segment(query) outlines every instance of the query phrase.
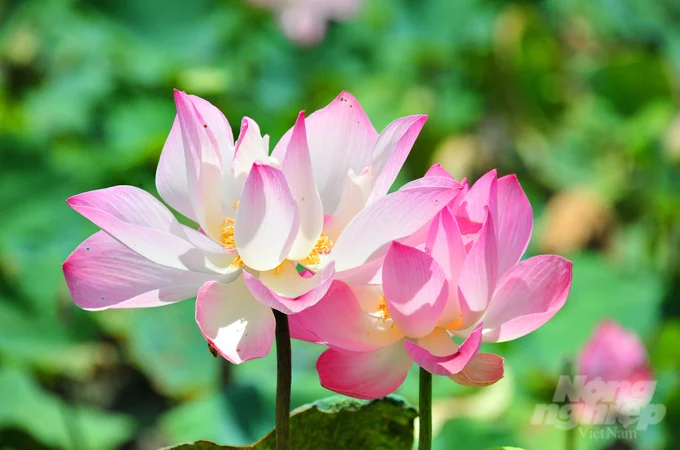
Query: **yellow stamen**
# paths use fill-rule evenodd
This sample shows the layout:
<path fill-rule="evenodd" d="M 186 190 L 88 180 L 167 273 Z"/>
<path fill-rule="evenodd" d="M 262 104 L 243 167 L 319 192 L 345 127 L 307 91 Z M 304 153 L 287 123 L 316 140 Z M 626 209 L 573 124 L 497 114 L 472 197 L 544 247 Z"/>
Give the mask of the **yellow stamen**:
<path fill-rule="evenodd" d="M 273 270 L 274 274 L 277 275 L 283 272 L 284 268 L 284 264 L 287 262 L 285 261 L 283 262 L 275 268 Z"/>
<path fill-rule="evenodd" d="M 236 248 L 234 237 L 234 219 L 228 217 L 225 218 L 221 227 L 220 228 L 221 234 L 221 238 L 220 240 L 226 250 L 232 250 Z"/>
<path fill-rule="evenodd" d="M 459 316 L 456 320 L 445 326 L 446 329 L 452 330 L 456 330 L 460 328 L 463 323 L 463 315 L 461 312 Z"/>
<path fill-rule="evenodd" d="M 236 246 L 234 236 L 234 228 L 235 220 L 227 216 L 224 220 L 220 228 L 221 235 L 220 240 L 225 250 L 230 251 L 236 249 Z M 229 266 L 235 268 L 240 268 L 245 266 L 245 264 L 238 253 Z M 236 200 L 232 207 L 232 208 L 237 209 L 239 200 Z"/>
<path fill-rule="evenodd" d="M 237 199 L 231 207 L 235 210 L 237 210 L 239 205 L 240 199 Z"/>
<path fill-rule="evenodd" d="M 240 255 L 237 254 L 235 258 L 232 261 L 230 265 L 230 267 L 237 268 L 241 268 L 245 266 L 245 264 L 242 260 L 240 256 Z"/>
<path fill-rule="evenodd" d="M 321 259 L 320 255 L 329 253 L 331 250 L 334 242 L 325 235 L 321 235 L 315 246 L 312 250 L 308 257 L 299 262 L 303 265 L 315 265 L 321 263 Z"/>
<path fill-rule="evenodd" d="M 391 316 L 388 310 L 385 297 L 381 295 L 377 313 L 382 321 L 385 322 L 386 320 L 391 318 Z"/>

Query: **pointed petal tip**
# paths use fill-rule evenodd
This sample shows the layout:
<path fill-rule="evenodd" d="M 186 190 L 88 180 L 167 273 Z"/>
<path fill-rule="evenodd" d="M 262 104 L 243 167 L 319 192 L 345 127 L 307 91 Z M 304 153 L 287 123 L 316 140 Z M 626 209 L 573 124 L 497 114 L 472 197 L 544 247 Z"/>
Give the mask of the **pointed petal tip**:
<path fill-rule="evenodd" d="M 347 102 L 357 104 L 359 103 L 355 96 L 348 91 L 344 90 L 335 98 L 334 102 Z"/>
<path fill-rule="evenodd" d="M 183 91 L 182 91 L 175 88 L 173 90 L 173 95 L 176 105 L 180 103 L 188 100 L 187 98 L 187 94 Z"/>
<path fill-rule="evenodd" d="M 77 197 L 81 194 L 77 194 L 69 197 L 65 200 L 66 204 L 72 207 L 73 207 L 76 202 L 77 202 Z"/>

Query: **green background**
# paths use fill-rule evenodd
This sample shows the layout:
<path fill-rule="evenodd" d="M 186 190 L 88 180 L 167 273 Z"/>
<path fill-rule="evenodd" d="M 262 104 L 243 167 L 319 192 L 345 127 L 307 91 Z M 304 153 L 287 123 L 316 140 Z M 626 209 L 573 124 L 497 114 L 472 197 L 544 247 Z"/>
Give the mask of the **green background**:
<path fill-rule="evenodd" d="M 506 358 L 508 376 L 497 385 L 483 389 L 465 389 L 445 379 L 435 379 L 435 449 L 478 449 L 509 444 L 534 449 L 563 449 L 565 435 L 557 428 L 530 424 L 535 405 L 549 402 L 565 361 L 574 357 L 602 318 L 612 318 L 640 334 L 648 349 L 658 383 L 654 400 L 667 406 L 666 419 L 625 443 L 579 437 L 580 448 L 676 449 L 680 444 L 680 110 L 680 3 L 676 0 L 552 0 L 538 1 L 366 0 L 359 14 L 345 23 L 332 23 L 323 43 L 300 48 L 282 35 L 271 12 L 236 0 L 100 0 L 0 0 L 0 449 L 147 449 L 204 438 L 225 444 L 248 444 L 265 435 L 273 425 L 275 361 L 270 357 L 236 367 L 211 356 L 195 324 L 192 300 L 153 310 L 84 312 L 72 304 L 59 267 L 68 254 L 96 228 L 65 205 L 65 198 L 80 192 L 120 184 L 134 184 L 155 193 L 154 170 L 174 116 L 172 87 L 202 96 L 222 109 L 236 132 L 241 116 L 253 117 L 274 142 L 290 127 L 301 108 L 310 112 L 326 105 L 344 88 L 356 96 L 379 131 L 397 117 L 422 112 L 430 117 L 397 183 L 420 176 L 437 160 L 458 177 L 474 179 L 495 166 L 501 174 L 516 173 L 532 202 L 536 224 L 529 253 L 559 253 L 574 261 L 573 290 L 563 311 L 535 334 L 492 348 Z M 294 343 L 293 407 L 331 394 L 319 386 L 314 364 L 321 347 Z M 418 400 L 415 372 L 398 392 L 412 402 Z"/>

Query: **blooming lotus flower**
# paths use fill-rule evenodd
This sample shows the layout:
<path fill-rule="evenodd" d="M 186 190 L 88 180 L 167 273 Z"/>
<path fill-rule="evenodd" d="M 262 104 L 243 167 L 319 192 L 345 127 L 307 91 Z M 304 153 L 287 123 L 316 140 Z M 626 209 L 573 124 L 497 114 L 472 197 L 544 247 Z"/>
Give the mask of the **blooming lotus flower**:
<path fill-rule="evenodd" d="M 268 155 L 269 136 L 262 136 L 254 120 L 243 118 L 239 138 L 235 143 L 227 120 L 218 109 L 203 99 L 175 91 L 177 115 L 160 158 L 156 179 L 157 190 L 168 205 L 200 226 L 198 230 L 181 224 L 163 204 L 147 192 L 132 186 L 119 186 L 79 194 L 67 200 L 70 206 L 102 229 L 74 250 L 62 267 L 75 304 L 89 310 L 162 306 L 196 296 L 196 321 L 203 334 L 221 355 L 235 363 L 267 355 L 271 347 L 275 325 L 271 307 L 290 315 L 316 303 L 327 291 L 336 272 L 343 277 L 385 253 L 391 240 L 408 235 L 428 221 L 454 196 L 456 191 L 439 178 L 386 195 L 427 117 L 411 116 L 394 121 L 379 136 L 353 96 L 343 91 L 330 105 L 305 119 L 301 112 L 294 126 Z M 309 268 L 311 276 L 297 273 L 300 265 Z"/>
<path fill-rule="evenodd" d="M 367 399 L 379 398 L 392 392 L 401 385 L 414 362 L 434 374 L 447 376 L 463 384 L 476 385 L 489 384 L 501 378 L 503 373 L 503 359 L 495 355 L 478 353 L 481 345 L 481 327 L 477 328 L 460 346 L 453 341 L 449 332 L 438 324 L 447 300 L 448 286 L 444 273 L 434 259 L 423 251 L 394 242 L 384 259 L 382 271 L 382 285 L 350 285 L 341 281 L 335 281 L 325 297 L 315 306 L 294 316 L 298 324 L 313 334 L 301 338 L 321 342 L 331 347 L 318 358 L 317 367 L 322 385 L 328 389 L 353 397 Z"/>
<path fill-rule="evenodd" d="M 356 14 L 361 4 L 361 0 L 250 0 L 251 3 L 263 6 L 275 11 L 280 26 L 285 35 L 291 40 L 303 45 L 311 45 L 319 42 L 325 36 L 328 20 L 344 21 Z"/>
<path fill-rule="evenodd" d="M 634 412 L 636 414 L 649 403 L 654 392 L 655 383 L 648 360 L 646 349 L 636 334 L 623 328 L 618 324 L 612 321 L 602 321 L 589 341 L 581 351 L 578 358 L 576 373 L 586 377 L 585 384 L 598 380 L 603 382 L 595 393 L 586 391 L 578 393 L 585 398 L 584 411 L 579 411 L 583 414 L 593 414 L 587 408 L 603 401 L 614 405 L 617 411 L 624 413 Z M 625 388 L 619 388 L 618 383 L 624 384 Z"/>
<path fill-rule="evenodd" d="M 529 241 L 532 224 L 532 212 L 527 199 L 514 175 L 497 179 L 493 170 L 469 189 L 466 182 L 458 185 L 457 194 L 435 219 L 412 235 L 395 242 L 382 262 L 381 285 L 375 285 L 375 278 L 366 285 L 351 279 L 349 283 L 336 282 L 317 305 L 296 316 L 297 324 L 311 332 L 301 338 L 324 343 L 330 347 L 318 359 L 317 366 L 322 384 L 333 391 L 360 398 L 375 398 L 394 391 L 403 381 L 413 361 L 430 373 L 447 376 L 461 384 L 479 386 L 491 385 L 503 376 L 503 359 L 495 354 L 478 353 L 482 342 L 497 342 L 515 339 L 536 329 L 552 317 L 565 303 L 571 282 L 571 262 L 557 256 L 538 256 L 519 263 Z M 421 181 L 453 179 L 440 167 L 434 166 Z M 459 345 L 451 339 L 455 336 L 465 340 Z"/>
<path fill-rule="evenodd" d="M 457 336 L 466 337 L 482 324 L 482 341 L 487 342 L 504 342 L 518 338 L 540 327 L 556 314 L 566 301 L 571 286 L 572 270 L 571 262 L 557 255 L 539 255 L 520 262 L 530 240 L 533 222 L 531 206 L 515 175 L 509 175 L 499 179 L 493 170 L 480 178 L 469 190 L 465 181 L 459 194 L 431 223 L 420 245 L 424 245 L 445 272 L 450 288 L 447 303 L 440 324 Z M 446 172 L 436 164 L 425 176 L 446 177 Z"/>

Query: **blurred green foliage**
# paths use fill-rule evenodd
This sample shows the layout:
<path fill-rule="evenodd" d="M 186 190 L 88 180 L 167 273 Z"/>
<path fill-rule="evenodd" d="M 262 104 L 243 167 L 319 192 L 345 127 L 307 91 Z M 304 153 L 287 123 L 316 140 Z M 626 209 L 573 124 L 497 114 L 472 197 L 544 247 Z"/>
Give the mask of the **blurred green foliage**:
<path fill-rule="evenodd" d="M 456 176 L 474 179 L 494 166 L 503 174 L 516 172 L 534 207 L 536 227 L 529 253 L 557 252 L 574 260 L 574 284 L 568 304 L 547 326 L 525 338 L 492 348 L 507 358 L 508 376 L 496 386 L 480 390 L 465 389 L 445 379 L 435 379 L 435 448 L 484 448 L 508 444 L 529 448 L 564 448 L 564 431 L 529 424 L 536 404 L 549 402 L 564 359 L 573 358 L 599 321 L 607 316 L 640 333 L 648 347 L 659 383 L 654 401 L 668 406 L 665 420 L 626 443 L 580 438 L 579 448 L 677 448 L 680 443 L 680 123 L 680 3 L 676 0 L 553 0 L 533 1 L 367 0 L 358 16 L 343 24 L 333 24 L 321 45 L 302 49 L 285 40 L 270 13 L 237 0 L 98 0 L 0 0 L 0 449 L 145 449 L 205 438 L 222 444 L 248 444 L 264 436 L 273 425 L 274 370 L 273 356 L 236 367 L 212 357 L 193 320 L 193 301 L 156 309 L 84 313 L 71 302 L 60 269 L 61 261 L 96 228 L 64 205 L 68 195 L 118 184 L 132 184 L 154 192 L 154 169 L 174 116 L 172 87 L 205 97 L 222 109 L 236 130 L 242 115 L 252 116 L 275 141 L 290 127 L 300 109 L 317 110 L 345 89 L 356 95 L 379 130 L 398 116 L 426 112 L 430 117 L 399 180 L 418 177 L 437 159 Z M 313 364 L 321 348 L 295 342 L 293 398 L 294 407 L 328 395 L 319 385 Z M 411 375 L 399 393 L 415 402 L 417 377 Z"/>

